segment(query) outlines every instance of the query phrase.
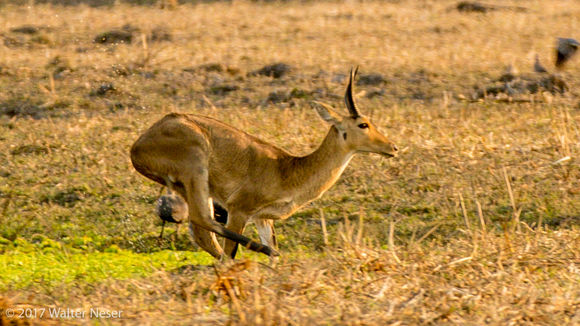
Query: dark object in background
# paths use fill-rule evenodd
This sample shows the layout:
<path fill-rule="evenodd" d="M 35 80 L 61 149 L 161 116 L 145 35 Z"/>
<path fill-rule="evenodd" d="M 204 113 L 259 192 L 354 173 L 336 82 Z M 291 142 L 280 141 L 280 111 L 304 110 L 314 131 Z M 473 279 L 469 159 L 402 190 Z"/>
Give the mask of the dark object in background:
<path fill-rule="evenodd" d="M 133 38 L 133 34 L 139 31 L 139 29 L 128 24 L 118 29 L 114 29 L 97 35 L 94 39 L 94 43 L 105 44 L 124 44 L 122 43 L 128 44 L 132 42 Z"/>
<path fill-rule="evenodd" d="M 10 29 L 10 32 L 24 34 L 33 35 L 37 34 L 42 31 L 46 31 L 49 32 L 53 29 L 47 26 L 27 25 L 21 25 L 23 26 L 15 27 Z"/>
<path fill-rule="evenodd" d="M 463 12 L 473 12 L 486 13 L 486 12 L 491 10 L 495 10 L 495 8 L 476 2 L 472 2 L 464 1 L 463 2 L 459 2 L 456 7 L 458 11 Z"/>
<path fill-rule="evenodd" d="M 258 70 L 252 71 L 254 72 L 249 73 L 250 76 L 261 75 L 267 76 L 275 78 L 280 78 L 289 73 L 292 69 L 293 68 L 289 65 L 284 63 L 277 63 L 265 66 Z"/>
<path fill-rule="evenodd" d="M 179 196 L 167 188 L 167 194 L 159 197 L 156 207 L 156 213 L 163 222 L 162 225 L 162 229 L 159 238 L 162 239 L 164 231 L 165 223 L 168 222 L 177 224 L 177 229 L 176 234 L 178 231 L 179 225 L 188 219 L 188 207 L 186 202 Z M 222 224 L 227 224 L 228 212 L 222 207 L 214 201 L 213 203 L 214 207 L 214 216 L 215 220 Z"/>
<path fill-rule="evenodd" d="M 370 74 L 361 74 L 357 83 L 357 85 L 361 85 L 372 86 L 380 85 L 386 82 L 385 78 L 380 74 L 376 73 L 372 73 Z"/>
<path fill-rule="evenodd" d="M 161 239 L 163 236 L 165 224 L 167 222 L 175 223 L 178 224 L 177 231 L 180 224 L 188 218 L 188 207 L 185 201 L 175 193 L 168 189 L 167 194 L 160 197 L 157 201 L 156 210 L 157 214 L 163 222 L 161 232 L 159 238 Z"/>
<path fill-rule="evenodd" d="M 158 26 L 153 29 L 152 30 L 149 39 L 151 42 L 155 42 L 172 41 L 173 37 L 170 31 L 170 30 L 163 26 Z"/>
<path fill-rule="evenodd" d="M 526 12 L 529 10 L 525 7 L 513 6 L 489 5 L 478 2 L 463 1 L 456 4 L 456 8 L 459 12 L 468 13 L 486 13 L 490 11 L 502 10 L 506 10 L 518 12 Z"/>
<path fill-rule="evenodd" d="M 580 45 L 580 43 L 574 39 L 570 38 L 558 38 L 556 50 L 556 68 L 560 68 L 575 55 Z"/>
<path fill-rule="evenodd" d="M 90 95 L 93 96 L 104 96 L 110 93 L 112 93 L 116 92 L 116 90 L 115 86 L 111 83 L 106 83 L 102 84 L 96 89 L 92 91 L 91 91 Z"/>

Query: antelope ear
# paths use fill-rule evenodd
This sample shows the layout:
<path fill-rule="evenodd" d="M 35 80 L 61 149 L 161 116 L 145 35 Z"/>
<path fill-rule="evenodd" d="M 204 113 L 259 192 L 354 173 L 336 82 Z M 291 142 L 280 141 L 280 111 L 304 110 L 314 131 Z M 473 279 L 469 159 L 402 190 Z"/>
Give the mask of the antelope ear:
<path fill-rule="evenodd" d="M 321 102 L 315 101 L 311 101 L 310 104 L 317 112 L 319 115 L 323 120 L 336 126 L 337 125 L 341 122 L 342 118 L 342 117 L 333 110 L 331 106 Z"/>

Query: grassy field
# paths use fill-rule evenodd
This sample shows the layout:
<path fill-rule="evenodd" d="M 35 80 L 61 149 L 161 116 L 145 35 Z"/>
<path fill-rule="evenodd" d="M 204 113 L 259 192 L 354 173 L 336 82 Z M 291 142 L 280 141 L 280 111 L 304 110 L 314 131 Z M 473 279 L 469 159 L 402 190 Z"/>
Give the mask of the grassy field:
<path fill-rule="evenodd" d="M 579 37 L 580 4 L 570 1 L 497 1 L 502 6 L 486 13 L 458 12 L 455 1 L 257 3 L 233 1 L 179 6 L 173 9 L 122 5 L 94 8 L 87 6 L 3 6 L 0 10 L 0 316 L 0 323 L 92 324 L 371 325 L 455 324 L 468 325 L 580 325 L 580 76 L 580 60 L 576 59 L 557 75 L 567 89 L 562 95 L 531 69 L 536 52 L 549 71 L 553 71 L 555 37 Z M 282 258 L 274 265 L 265 257 L 244 250 L 236 262 L 217 262 L 194 246 L 184 228 L 176 235 L 173 228 L 158 242 L 160 224 L 153 210 L 160 187 L 140 175 L 130 166 L 129 147 L 146 128 L 170 111 L 210 115 L 298 154 L 307 154 L 319 144 L 328 128 L 307 103 L 312 100 L 325 101 L 344 111 L 342 100 L 349 68 L 360 64 L 360 79 L 356 88 L 358 104 L 400 148 L 399 158 L 387 159 L 374 155 L 357 155 L 336 185 L 318 200 L 285 221 L 276 222 Z M 500 80 L 509 65 L 517 70 L 512 89 L 522 82 L 538 81 L 539 89 L 476 96 L 507 84 Z M 277 78 L 256 73 L 262 66 L 284 62 L 290 69 Z M 58 308 L 86 312 L 85 318 L 51 317 L 48 312 Z M 120 318 L 89 318 L 90 309 L 122 313 Z M 16 318 L 20 312 L 46 312 L 42 318 Z M 245 235 L 259 239 L 252 226 Z M 322 233 L 322 216 L 329 232 Z"/>

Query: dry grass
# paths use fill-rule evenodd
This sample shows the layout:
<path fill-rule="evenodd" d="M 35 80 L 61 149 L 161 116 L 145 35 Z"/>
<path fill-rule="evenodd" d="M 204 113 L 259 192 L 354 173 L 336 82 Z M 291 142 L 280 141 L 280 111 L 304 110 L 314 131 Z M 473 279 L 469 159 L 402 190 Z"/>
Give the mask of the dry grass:
<path fill-rule="evenodd" d="M 509 63 L 530 74 L 535 51 L 551 71 L 555 36 L 571 37 L 580 20 L 580 6 L 571 2 L 526 1 L 527 12 L 504 10 L 481 14 L 464 14 L 452 9 L 455 1 L 365 2 L 258 4 L 237 1 L 230 4 L 218 3 L 181 6 L 175 10 L 122 6 L 106 8 L 34 6 L 30 8 L 5 6 L 0 12 L 0 162 L 0 240 L 13 243 L 43 235 L 65 246 L 77 246 L 78 238 L 89 238 L 80 250 L 103 251 L 112 245 L 143 254 L 163 248 L 194 250 L 185 233 L 173 244 L 155 242 L 158 233 L 151 207 L 159 188 L 138 175 L 129 164 L 128 147 L 144 129 L 170 110 L 211 115 L 299 154 L 310 152 L 321 140 L 326 129 L 306 103 L 313 98 L 340 106 L 345 84 L 342 78 L 351 65 L 360 64 L 362 74 L 379 73 L 383 81 L 357 86 L 359 103 L 401 148 L 401 157 L 391 160 L 363 154 L 355 158 L 337 185 L 322 198 L 278 226 L 283 257 L 274 267 L 265 265 L 257 258 L 188 269 L 159 270 L 149 277 L 88 283 L 81 280 L 50 287 L 42 283 L 18 289 L 3 283 L 4 306 L 63 307 L 78 308 L 99 307 L 126 312 L 123 324 L 229 323 L 234 324 L 534 324 L 559 325 L 580 323 L 580 239 L 580 203 L 578 59 L 561 74 L 571 88 L 563 95 L 544 92 L 524 96 L 526 102 L 486 100 L 471 102 L 463 100 L 476 86 L 483 87 L 497 80 Z M 132 25 L 131 44 L 110 45 L 92 43 L 98 34 L 115 29 L 121 31 L 126 23 Z M 281 79 L 247 74 L 277 61 L 294 68 Z M 14 33 L 9 30 L 24 25 L 41 26 L 35 34 Z M 319 221 L 322 215 L 326 221 L 324 235 Z"/>
<path fill-rule="evenodd" d="M 308 259 L 285 258 L 273 267 L 246 260 L 219 265 L 215 268 L 182 269 L 174 271 L 160 271 L 148 278 L 125 281 L 110 281 L 95 285 L 55 288 L 50 294 L 36 293 L 12 294 L 13 308 L 30 306 L 27 302 L 42 302 L 32 307 L 46 308 L 70 305 L 80 308 L 96 307 L 113 310 L 123 310 L 125 324 L 156 324 L 161 320 L 168 324 L 203 324 L 228 323 L 244 325 L 367 324 L 467 324 L 471 325 L 494 324 L 572 325 L 580 322 L 580 303 L 578 291 L 578 235 L 571 231 L 535 232 L 527 229 L 516 235 L 487 235 L 484 239 L 479 232 L 474 232 L 474 239 L 455 239 L 444 245 L 434 240 L 423 246 L 396 247 L 398 259 L 388 252 L 350 240 Z"/>

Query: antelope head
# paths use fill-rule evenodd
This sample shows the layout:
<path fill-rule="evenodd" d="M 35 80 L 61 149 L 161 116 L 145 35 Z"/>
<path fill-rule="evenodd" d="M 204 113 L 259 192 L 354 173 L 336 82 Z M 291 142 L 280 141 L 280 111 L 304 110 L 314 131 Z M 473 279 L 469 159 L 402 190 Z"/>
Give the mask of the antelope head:
<path fill-rule="evenodd" d="M 355 103 L 353 93 L 353 82 L 358 70 L 358 66 L 354 71 L 351 69 L 349 81 L 345 95 L 345 102 L 349 115 L 343 116 L 335 112 L 333 108 L 327 104 L 315 101 L 311 103 L 322 119 L 331 124 L 338 130 L 340 141 L 349 151 L 356 152 L 367 152 L 376 153 L 388 157 L 392 157 L 397 156 L 398 147 L 378 130 L 376 126 L 371 122 L 369 118 L 361 114 Z"/>

